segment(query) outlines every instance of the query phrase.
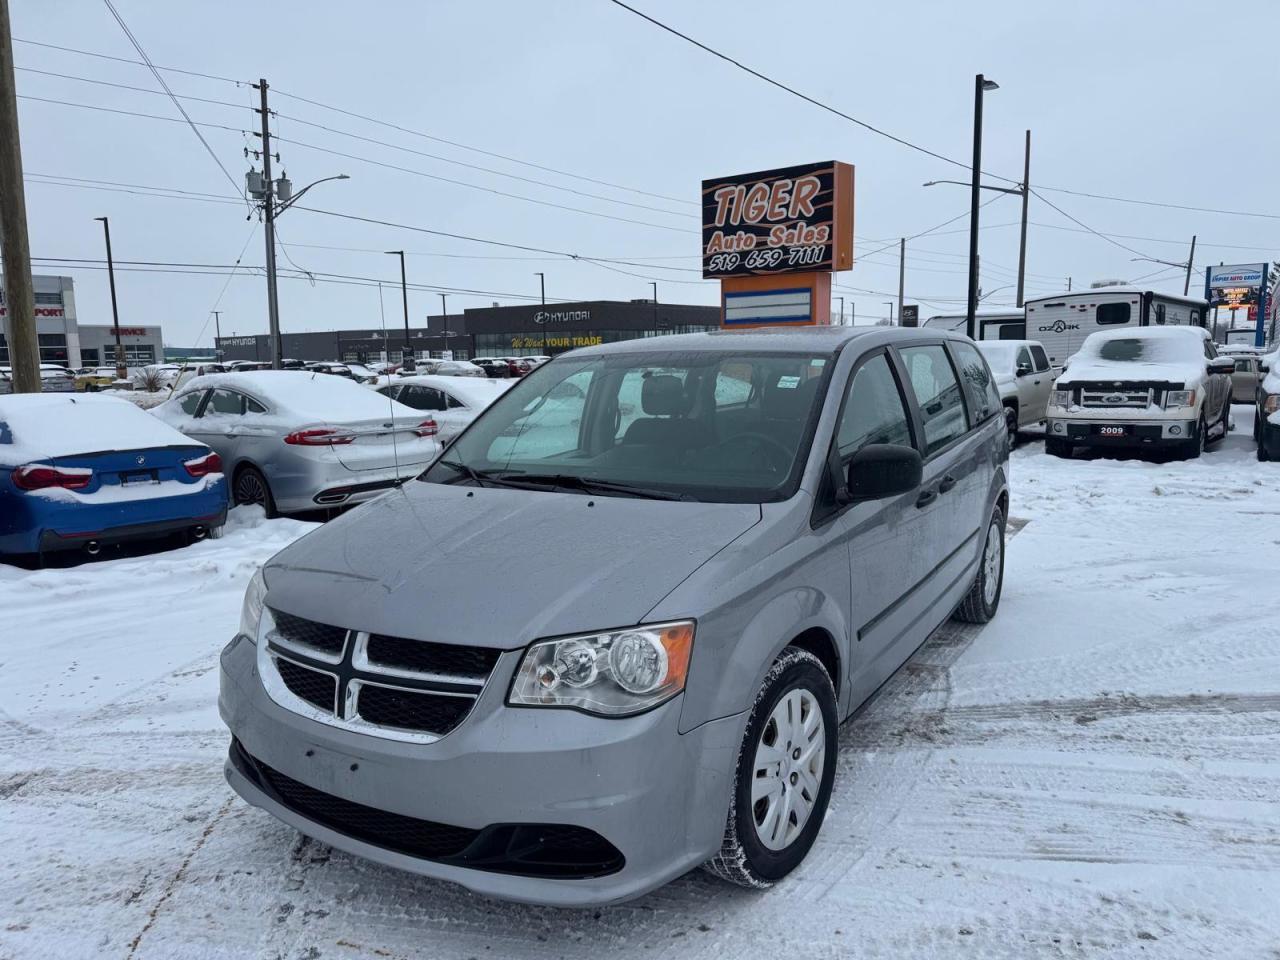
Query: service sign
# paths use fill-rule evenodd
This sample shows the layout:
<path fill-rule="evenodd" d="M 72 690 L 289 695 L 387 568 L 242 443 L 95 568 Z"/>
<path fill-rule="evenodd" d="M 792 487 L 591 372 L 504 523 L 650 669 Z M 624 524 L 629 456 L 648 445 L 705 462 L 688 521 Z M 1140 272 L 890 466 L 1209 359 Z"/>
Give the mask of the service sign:
<path fill-rule="evenodd" d="M 853 166 L 839 162 L 829 161 L 702 181 L 703 277 L 717 279 L 807 271 L 846 270 L 853 266 Z"/>

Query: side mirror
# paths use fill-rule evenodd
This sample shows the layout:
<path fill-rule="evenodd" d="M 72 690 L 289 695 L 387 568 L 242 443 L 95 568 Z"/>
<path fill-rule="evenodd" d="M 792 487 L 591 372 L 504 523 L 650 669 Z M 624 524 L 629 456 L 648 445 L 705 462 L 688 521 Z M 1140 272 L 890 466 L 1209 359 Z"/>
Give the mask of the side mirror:
<path fill-rule="evenodd" d="M 1265 374 L 1270 373 L 1271 368 L 1268 363 L 1262 362 L 1264 363 L 1260 363 L 1258 369 L 1260 373 Z"/>
<path fill-rule="evenodd" d="M 1026 363 L 1018 363 L 1016 370 L 1016 376 L 1021 377 L 1027 376 L 1033 372 L 1033 369 L 1031 365 Z"/>
<path fill-rule="evenodd" d="M 910 492 L 921 486 L 923 475 L 923 463 L 920 453 L 913 448 L 895 444 L 872 444 L 864 447 L 851 457 L 846 467 L 846 489 L 842 499 L 846 502 L 876 500 Z"/>
<path fill-rule="evenodd" d="M 1208 372 L 1212 374 L 1230 374 L 1235 372 L 1235 361 L 1229 357 L 1218 357 L 1210 360 L 1207 365 Z"/>

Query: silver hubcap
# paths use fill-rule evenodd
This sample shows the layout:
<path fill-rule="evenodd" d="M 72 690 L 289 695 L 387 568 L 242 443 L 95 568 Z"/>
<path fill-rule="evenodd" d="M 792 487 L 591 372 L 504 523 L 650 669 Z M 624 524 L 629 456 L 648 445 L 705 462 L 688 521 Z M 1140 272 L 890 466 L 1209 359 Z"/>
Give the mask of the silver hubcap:
<path fill-rule="evenodd" d="M 994 603 L 999 583 L 1003 546 L 1003 541 L 999 524 L 994 522 L 989 526 L 984 555 L 984 573 L 983 594 L 985 603 L 989 606 Z"/>
<path fill-rule="evenodd" d="M 782 850 L 791 844 L 804 828 L 818 799 L 825 758 L 825 736 L 823 716 L 816 698 L 807 688 L 788 691 L 773 709 L 763 727 L 754 757 L 751 796 L 752 812 L 757 835 L 763 845 L 770 850 Z"/>

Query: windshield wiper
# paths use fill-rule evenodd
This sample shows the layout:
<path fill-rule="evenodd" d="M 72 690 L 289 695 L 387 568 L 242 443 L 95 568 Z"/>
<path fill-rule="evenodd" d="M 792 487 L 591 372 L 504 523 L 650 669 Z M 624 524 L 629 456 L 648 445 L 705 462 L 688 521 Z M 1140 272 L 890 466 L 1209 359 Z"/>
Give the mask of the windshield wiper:
<path fill-rule="evenodd" d="M 574 475 L 558 474 L 553 475 L 533 474 L 521 474 L 510 482 L 517 486 L 540 485 L 563 487 L 580 490 L 587 493 L 617 494 L 647 499 L 674 501 L 697 501 L 695 497 L 686 493 L 679 493 L 641 486 Z"/>
<path fill-rule="evenodd" d="M 459 472 L 460 478 L 464 477 L 478 486 L 488 486 L 519 487 L 523 485 L 502 478 L 489 471 L 478 471 L 466 464 L 456 461 L 442 459 L 436 462 L 440 465 L 447 466 Z M 457 481 L 447 481 L 451 483 Z"/>

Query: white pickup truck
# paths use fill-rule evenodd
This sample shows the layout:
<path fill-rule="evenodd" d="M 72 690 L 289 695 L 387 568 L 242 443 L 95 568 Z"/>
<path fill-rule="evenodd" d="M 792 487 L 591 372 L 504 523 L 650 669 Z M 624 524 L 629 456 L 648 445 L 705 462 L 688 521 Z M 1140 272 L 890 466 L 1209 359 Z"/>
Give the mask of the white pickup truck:
<path fill-rule="evenodd" d="M 983 354 L 992 370 L 1004 409 L 1005 418 L 1011 440 L 1016 439 L 1017 430 L 1045 421 L 1048 401 L 1055 377 L 1043 345 L 1037 341 L 1021 340 L 985 340 L 977 343 L 978 350 Z"/>
<path fill-rule="evenodd" d="M 1046 453 L 1068 458 L 1076 447 L 1159 447 L 1177 449 L 1185 458 L 1199 457 L 1207 444 L 1223 439 L 1230 428 L 1232 357 L 1219 357 L 1207 331 L 1198 327 L 1132 327 L 1091 334 L 1068 362 L 1050 397 L 1046 433 Z"/>

